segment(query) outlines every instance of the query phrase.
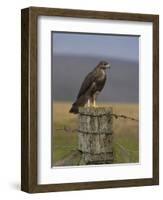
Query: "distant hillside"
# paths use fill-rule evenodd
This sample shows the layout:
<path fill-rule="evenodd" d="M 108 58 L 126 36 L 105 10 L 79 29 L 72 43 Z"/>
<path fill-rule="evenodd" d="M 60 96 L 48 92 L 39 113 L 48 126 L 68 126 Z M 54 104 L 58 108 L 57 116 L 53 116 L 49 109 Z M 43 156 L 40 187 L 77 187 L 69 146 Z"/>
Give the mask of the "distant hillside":
<path fill-rule="evenodd" d="M 138 102 L 139 86 L 138 87 L 139 79 L 139 66 L 137 62 L 130 61 L 126 60 L 119 60 L 115 58 L 109 58 L 109 60 L 105 58 L 99 57 L 80 56 L 66 55 L 54 55 L 53 58 L 53 65 L 52 72 L 53 76 L 52 85 L 53 100 L 62 101 L 72 101 L 75 99 L 78 92 L 81 84 L 86 75 L 97 65 L 100 60 L 104 60 L 109 61 L 111 65 L 111 69 L 107 72 L 108 78 L 106 84 L 104 88 L 99 97 L 99 101 L 110 102 L 121 102 L 125 103 L 131 102 L 135 103 Z"/>

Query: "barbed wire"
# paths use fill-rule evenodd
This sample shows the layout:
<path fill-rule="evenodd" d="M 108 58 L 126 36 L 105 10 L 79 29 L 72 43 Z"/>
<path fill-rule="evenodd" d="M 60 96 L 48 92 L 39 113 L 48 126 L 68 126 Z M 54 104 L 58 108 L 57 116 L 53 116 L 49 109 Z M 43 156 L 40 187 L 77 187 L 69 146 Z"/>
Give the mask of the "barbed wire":
<path fill-rule="evenodd" d="M 121 118 L 131 120 L 137 122 L 139 122 L 139 120 L 135 118 L 131 117 L 121 114 L 117 114 L 113 113 L 114 114 L 109 114 L 112 115 L 114 118 L 115 116 L 115 119 Z M 75 132 L 79 130 L 77 129 L 72 129 L 72 128 L 65 125 L 61 128 L 58 128 L 54 130 L 60 131 L 71 132 Z"/>
<path fill-rule="evenodd" d="M 59 145 L 55 145 L 55 148 L 61 148 L 67 150 L 65 151 L 70 151 L 69 155 L 64 157 L 60 160 L 55 163 L 55 166 L 67 166 L 72 165 L 72 161 L 73 163 L 77 158 L 76 165 L 80 165 L 81 163 L 82 157 L 82 153 L 77 150 L 74 146 L 70 145 L 62 146 L 62 147 Z M 121 144 L 117 142 L 113 143 L 119 148 L 121 155 L 123 155 L 123 160 L 124 158 L 125 162 L 131 162 L 131 155 L 133 155 L 133 153 L 137 153 L 139 151 L 132 151 L 126 148 Z M 126 120 L 130 120 L 133 121 L 138 122 L 139 120 L 135 118 L 121 114 L 116 114 L 114 113 L 110 114 L 109 112 L 109 116 L 110 115 L 116 119 L 121 118 Z M 65 125 L 64 126 L 60 128 L 57 128 L 54 130 L 59 131 L 63 131 L 67 133 L 71 133 L 78 132 L 78 129 L 76 128 L 72 128 Z M 102 114 L 105 115 L 107 114 Z"/>
<path fill-rule="evenodd" d="M 99 116 L 97 117 L 112 115 L 110 116 L 114 116 L 116 119 L 120 117 L 121 118 L 127 119 L 135 121 L 138 121 L 138 119 L 132 117 L 128 117 L 128 116 L 122 114 L 108 113 L 99 114 L 97 115 L 85 113 L 80 113 L 80 115 L 88 116 L 92 117 L 96 117 Z"/>
<path fill-rule="evenodd" d="M 59 131 L 72 132 L 72 133 L 78 131 L 78 129 L 73 129 L 64 125 L 63 128 L 56 128 L 55 130 Z"/>
<path fill-rule="evenodd" d="M 114 113 L 110 115 L 114 116 L 116 119 L 121 118 L 127 119 L 138 122 L 139 120 L 135 118 L 124 115 L 120 114 L 119 115 Z"/>

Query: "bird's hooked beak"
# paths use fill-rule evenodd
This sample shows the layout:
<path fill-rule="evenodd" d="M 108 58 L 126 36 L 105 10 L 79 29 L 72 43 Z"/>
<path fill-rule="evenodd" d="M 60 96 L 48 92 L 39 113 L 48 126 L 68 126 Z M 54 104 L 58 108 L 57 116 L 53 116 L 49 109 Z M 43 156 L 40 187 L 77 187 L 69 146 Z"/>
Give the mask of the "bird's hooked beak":
<path fill-rule="evenodd" d="M 112 67 L 110 66 L 112 65 L 109 64 L 105 65 L 106 70 L 107 69 L 110 69 Z"/>

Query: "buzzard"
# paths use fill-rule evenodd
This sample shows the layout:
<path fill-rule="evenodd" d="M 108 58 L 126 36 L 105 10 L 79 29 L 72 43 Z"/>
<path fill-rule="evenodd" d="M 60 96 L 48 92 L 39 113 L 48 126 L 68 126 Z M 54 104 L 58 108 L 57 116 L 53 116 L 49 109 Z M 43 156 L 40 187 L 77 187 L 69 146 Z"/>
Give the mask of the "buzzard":
<path fill-rule="evenodd" d="M 92 104 L 93 107 L 96 107 L 96 101 L 95 103 L 98 94 L 100 93 L 104 86 L 106 81 L 106 69 L 110 68 L 110 64 L 105 61 L 101 61 L 86 77 L 83 82 L 80 89 L 75 102 L 73 103 L 71 108 L 69 112 L 72 113 L 77 114 L 79 109 L 79 107 L 83 107 L 86 103 L 88 103 L 88 107 Z"/>

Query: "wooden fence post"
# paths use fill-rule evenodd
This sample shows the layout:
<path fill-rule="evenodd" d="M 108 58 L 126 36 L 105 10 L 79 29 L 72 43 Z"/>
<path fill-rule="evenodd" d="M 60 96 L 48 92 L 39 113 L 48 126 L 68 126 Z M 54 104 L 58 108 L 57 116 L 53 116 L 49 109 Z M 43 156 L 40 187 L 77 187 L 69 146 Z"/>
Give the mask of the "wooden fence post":
<path fill-rule="evenodd" d="M 78 139 L 78 150 L 82 152 L 82 159 L 85 165 L 86 164 L 101 164 L 112 163 L 113 161 L 113 133 L 112 126 L 113 122 L 112 109 L 111 107 L 99 107 L 95 108 L 91 107 L 83 107 L 79 108 L 79 118 Z"/>

